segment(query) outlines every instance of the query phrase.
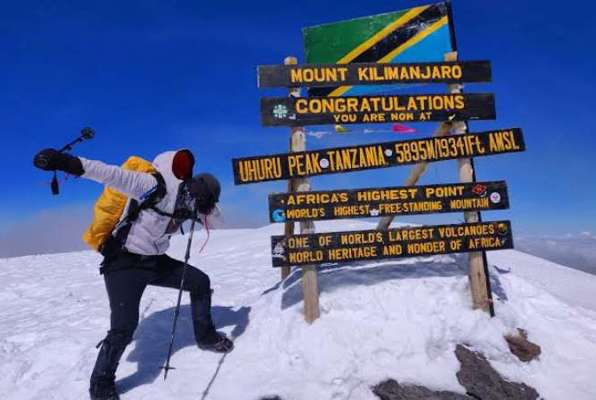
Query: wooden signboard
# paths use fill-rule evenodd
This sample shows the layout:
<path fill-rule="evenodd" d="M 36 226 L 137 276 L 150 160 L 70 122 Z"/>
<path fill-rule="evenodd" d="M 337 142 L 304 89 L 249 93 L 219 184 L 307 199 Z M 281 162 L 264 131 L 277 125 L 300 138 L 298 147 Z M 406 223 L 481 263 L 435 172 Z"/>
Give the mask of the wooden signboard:
<path fill-rule="evenodd" d="M 453 225 L 436 225 L 395 229 L 385 231 L 369 230 L 287 236 L 275 236 L 271 238 L 273 267 L 279 267 L 293 265 L 332 263 L 366 260 L 386 259 L 417 256 L 509 249 L 513 247 L 511 227 L 509 221 L 493 221 Z"/>
<path fill-rule="evenodd" d="M 343 85 L 367 85 L 390 84 L 436 83 L 479 82 L 489 82 L 491 78 L 491 70 L 489 61 L 468 61 L 466 62 L 433 62 L 398 64 L 360 63 L 351 64 L 275 65 L 258 66 L 258 86 L 262 88 L 307 86 L 308 87 L 325 87 Z"/>
<path fill-rule="evenodd" d="M 492 79 L 489 61 L 458 61 L 451 2 L 445 1 L 392 12 L 304 28 L 305 65 L 299 65 L 294 57 L 285 58 L 283 66 L 267 65 L 258 67 L 258 86 L 262 88 L 285 87 L 290 89 L 289 97 L 261 98 L 261 121 L 264 126 L 291 126 L 290 148 L 288 153 L 236 158 L 232 160 L 235 185 L 278 180 L 288 180 L 288 191 L 269 196 L 269 215 L 272 222 L 285 222 L 284 235 L 271 237 L 273 266 L 280 267 L 282 279 L 288 278 L 292 266 L 299 266 L 303 274 L 305 320 L 312 323 L 319 315 L 317 266 L 321 264 L 469 252 L 469 278 L 474 308 L 481 308 L 494 315 L 485 251 L 513 248 L 510 221 L 483 222 L 479 211 L 509 208 L 508 190 L 504 181 L 476 182 L 473 157 L 525 151 L 525 143 L 521 129 L 513 128 L 474 133 L 467 133 L 467 122 L 471 120 L 490 120 L 496 118 L 494 95 L 487 93 L 463 93 L 463 82 L 487 82 Z M 304 125 L 335 125 L 336 129 L 347 124 L 432 122 L 441 121 L 435 137 L 306 151 Z M 308 177 L 398 166 L 416 164 L 403 186 L 319 191 L 311 192 Z M 443 213 L 464 211 L 465 223 L 388 229 L 392 218 L 397 215 Z M 383 217 L 378 229 L 315 234 L 314 221 L 355 217 Z M 429 162 L 458 159 L 460 183 L 414 186 L 427 167 Z M 447 83 L 448 93 L 444 94 L 397 94 L 395 90 L 408 84 Z M 308 87 L 309 97 L 301 97 L 300 87 Z M 293 234 L 298 220 L 301 234 Z"/>
<path fill-rule="evenodd" d="M 338 219 L 438 213 L 507 209 L 509 205 L 506 183 L 502 181 L 489 182 L 463 183 L 397 187 L 371 188 L 348 190 L 314 191 L 306 193 L 278 193 L 269 195 L 269 214 L 271 222 Z"/>
<path fill-rule="evenodd" d="M 349 124 L 440 121 L 477 120 L 496 119 L 494 99 L 493 94 L 428 94 L 406 95 L 378 95 L 334 97 L 317 97 L 299 98 L 277 97 L 273 98 L 265 97 L 261 99 L 261 121 L 263 126 L 297 126 L 331 124 Z"/>
<path fill-rule="evenodd" d="M 425 162 L 430 162 L 461 158 L 485 156 L 505 153 L 525 151 L 525 145 L 521 129 L 513 128 L 485 132 L 451 136 L 388 142 L 364 145 L 323 149 L 319 150 L 232 159 L 235 185 L 311 176 L 383 168 Z"/>

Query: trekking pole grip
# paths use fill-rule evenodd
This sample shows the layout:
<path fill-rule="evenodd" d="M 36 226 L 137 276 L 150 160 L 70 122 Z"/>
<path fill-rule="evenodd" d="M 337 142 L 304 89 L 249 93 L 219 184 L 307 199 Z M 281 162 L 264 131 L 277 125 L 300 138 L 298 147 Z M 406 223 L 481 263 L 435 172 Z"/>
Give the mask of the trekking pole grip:
<path fill-rule="evenodd" d="M 59 151 L 62 152 L 68 151 L 72 150 L 73 146 L 84 141 L 85 140 L 89 140 L 95 137 L 95 132 L 93 128 L 89 127 L 85 127 L 81 129 L 80 134 L 76 139 L 62 147 Z"/>

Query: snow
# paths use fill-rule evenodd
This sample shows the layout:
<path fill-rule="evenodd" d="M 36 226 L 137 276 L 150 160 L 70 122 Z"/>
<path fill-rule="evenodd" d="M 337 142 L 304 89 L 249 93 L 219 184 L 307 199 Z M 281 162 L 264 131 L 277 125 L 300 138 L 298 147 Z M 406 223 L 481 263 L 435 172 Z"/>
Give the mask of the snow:
<path fill-rule="evenodd" d="M 172 364 L 176 367 L 164 383 L 160 369 L 165 357 L 176 294 L 173 290 L 151 287 L 146 290 L 141 306 L 141 321 L 134 340 L 125 353 L 117 375 L 123 399 L 255 399 L 275 393 L 286 399 L 375 399 L 369 387 L 388 377 L 437 389 L 464 392 L 454 375 L 460 367 L 453 353 L 456 343 L 466 343 L 487 355 L 494 367 L 507 378 L 532 385 L 547 399 L 593 400 L 596 396 L 596 295 L 596 277 L 515 251 L 488 252 L 491 268 L 497 317 L 492 319 L 484 313 L 472 310 L 465 266 L 466 255 L 427 257 L 320 268 L 321 318 L 310 326 L 303 322 L 299 271 L 295 271 L 284 283 L 279 283 L 279 271 L 270 266 L 269 235 L 280 234 L 284 227 L 271 225 L 260 229 L 214 231 L 203 254 L 193 254 L 191 262 L 209 274 L 215 290 L 213 316 L 219 328 L 235 338 L 236 350 L 225 356 L 201 351 L 193 344 L 188 299 L 185 295 Z M 85 399 L 88 380 L 96 355 L 95 344 L 104 336 L 109 324 L 107 297 L 97 267 L 101 257 L 90 251 L 24 257 L 0 260 L 0 386 L 3 399 Z M 510 354 L 502 335 L 514 331 L 518 326 L 528 330 L 530 339 L 543 346 L 540 360 L 524 364 Z M 370 223 L 349 221 L 317 223 L 318 231 L 373 228 Z M 187 239 L 179 237 L 174 240 L 169 255 L 182 258 Z M 199 250 L 205 232 L 198 232 L 193 248 Z"/>

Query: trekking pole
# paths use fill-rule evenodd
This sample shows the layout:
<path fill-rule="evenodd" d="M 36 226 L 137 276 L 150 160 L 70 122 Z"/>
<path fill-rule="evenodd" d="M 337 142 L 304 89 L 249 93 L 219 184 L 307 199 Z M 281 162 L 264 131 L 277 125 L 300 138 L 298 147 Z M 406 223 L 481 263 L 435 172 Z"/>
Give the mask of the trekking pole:
<path fill-rule="evenodd" d="M 196 199 L 194 207 L 194 216 L 192 219 L 189 239 L 187 245 L 183 268 L 176 306 L 173 321 L 169 346 L 166 363 L 162 368 L 164 371 L 164 382 L 167 378 L 168 371 L 175 368 L 170 366 L 170 361 L 173 349 L 178 317 L 180 310 L 181 300 L 186 271 L 188 266 L 188 262 L 190 257 L 190 251 L 196 222 L 196 218 L 198 207 L 198 199 Z"/>
<path fill-rule="evenodd" d="M 95 137 L 95 131 L 90 127 L 83 127 L 80 132 L 80 136 L 76 138 L 76 139 L 62 147 L 59 151 L 59 152 L 63 152 L 72 150 L 73 146 L 84 141 L 85 140 L 89 140 Z"/>
<path fill-rule="evenodd" d="M 80 136 L 71 142 L 65 145 L 58 151 L 63 152 L 70 151 L 75 145 L 84 141 L 92 139 L 95 135 L 95 131 L 89 127 L 83 127 L 80 132 Z M 51 191 L 53 195 L 59 195 L 59 185 L 56 171 L 54 171 L 53 177 L 51 183 Z M 43 168 L 47 166 L 49 161 L 46 157 L 42 155 L 35 158 L 34 162 L 37 167 Z"/>

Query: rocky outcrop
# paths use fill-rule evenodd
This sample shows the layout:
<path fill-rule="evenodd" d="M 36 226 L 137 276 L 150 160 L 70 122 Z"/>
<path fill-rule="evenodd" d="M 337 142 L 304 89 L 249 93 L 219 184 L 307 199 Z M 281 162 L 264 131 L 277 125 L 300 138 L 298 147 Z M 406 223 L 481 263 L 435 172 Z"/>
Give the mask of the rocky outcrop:
<path fill-rule="evenodd" d="M 494 369 L 483 355 L 472 351 L 461 345 L 457 345 L 455 353 L 461 364 L 460 370 L 456 375 L 461 385 L 465 387 L 467 393 L 477 399 L 484 400 L 535 400 L 540 397 L 536 390 L 522 383 L 516 383 L 507 381 Z"/>
<path fill-rule="evenodd" d="M 520 361 L 526 362 L 530 362 L 530 361 L 538 358 L 541 353 L 541 347 L 538 345 L 528 340 L 528 336 L 527 331 L 518 328 L 518 335 L 508 335 L 504 337 L 507 342 L 510 350 Z"/>
<path fill-rule="evenodd" d="M 455 354 L 461 365 L 460 369 L 456 375 L 459 382 L 466 389 L 466 394 L 444 391 L 434 391 L 420 385 L 405 385 L 391 379 L 382 382 L 372 388 L 373 392 L 382 400 L 515 400 L 535 400 L 541 398 L 536 390 L 526 384 L 507 381 L 493 368 L 485 357 L 480 353 L 472 351 L 461 345 L 457 345 Z"/>
<path fill-rule="evenodd" d="M 423 386 L 411 385 L 400 385 L 397 381 L 390 379 L 373 387 L 373 392 L 382 400 L 474 400 L 473 398 L 468 396 L 457 393 L 445 391 L 433 391 Z"/>

